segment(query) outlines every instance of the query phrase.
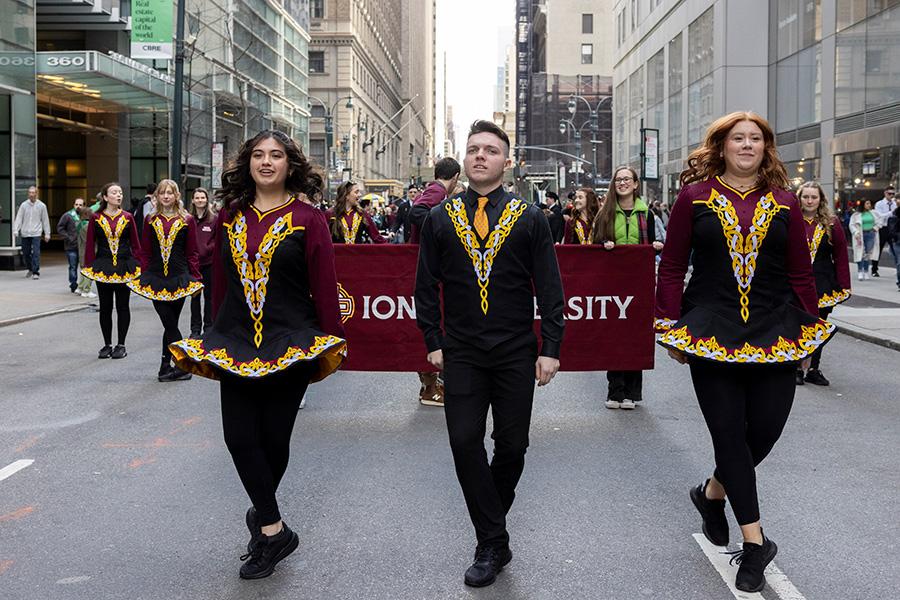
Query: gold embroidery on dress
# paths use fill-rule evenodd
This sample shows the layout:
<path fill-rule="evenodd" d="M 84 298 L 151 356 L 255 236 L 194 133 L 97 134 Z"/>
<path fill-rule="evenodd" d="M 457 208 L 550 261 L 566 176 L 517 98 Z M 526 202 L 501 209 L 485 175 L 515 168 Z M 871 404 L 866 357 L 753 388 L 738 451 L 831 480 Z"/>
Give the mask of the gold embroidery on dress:
<path fill-rule="evenodd" d="M 363 219 L 358 212 L 354 211 L 353 210 L 351 218 L 352 223 L 349 228 L 344 217 L 337 217 L 340 222 L 346 244 L 355 244 L 358 232 Z"/>
<path fill-rule="evenodd" d="M 164 289 L 158 290 L 154 290 L 150 284 L 140 285 L 138 278 L 127 282 L 128 287 L 134 292 L 141 296 L 152 300 L 167 301 L 171 301 L 190 296 L 198 292 L 203 288 L 203 283 L 196 281 L 192 281 L 185 287 L 172 291 Z"/>
<path fill-rule="evenodd" d="M 108 216 L 102 213 L 97 221 L 107 238 L 108 243 L 112 256 L 112 262 L 113 266 L 117 266 L 117 256 L 119 248 L 120 237 L 127 223 L 125 216 L 120 216 L 114 231 L 111 229 Z"/>
<path fill-rule="evenodd" d="M 817 224 L 813 234 L 812 240 L 809 241 L 809 246 L 811 262 L 814 262 L 822 239 L 825 233 L 825 229 L 821 223 Z"/>
<path fill-rule="evenodd" d="M 585 232 L 583 224 L 580 219 L 576 219 L 574 227 L 579 244 L 589 244 L 590 242 Z"/>
<path fill-rule="evenodd" d="M 711 208 L 720 221 L 732 261 L 733 274 L 738 286 L 741 316 L 745 324 L 749 318 L 749 295 L 753 278 L 755 274 L 756 262 L 761 245 L 767 234 L 772 220 L 781 209 L 790 210 L 776 202 L 771 192 L 760 198 L 757 203 L 747 235 L 742 235 L 737 214 L 731 202 L 713 188 L 708 200 L 695 200 L 694 204 L 703 204 Z"/>
<path fill-rule="evenodd" d="M 841 290 L 835 290 L 830 293 L 826 293 L 821 296 L 818 301 L 818 307 L 823 308 L 832 307 L 845 301 L 851 296 L 851 290 L 847 289 L 843 289 Z"/>
<path fill-rule="evenodd" d="M 526 209 L 527 205 L 519 199 L 513 199 L 506 205 L 497 223 L 485 241 L 485 249 L 481 251 L 474 231 L 468 221 L 463 201 L 459 199 L 453 199 L 446 204 L 446 210 L 453 224 L 456 233 L 472 261 L 475 274 L 480 290 L 482 312 L 486 315 L 489 307 L 488 298 L 488 286 L 493 263 L 507 237 L 518 219 Z"/>
<path fill-rule="evenodd" d="M 162 218 L 157 218 L 152 221 L 152 225 L 159 243 L 161 256 L 163 265 L 163 272 L 164 276 L 168 276 L 168 266 L 170 257 L 177 234 L 182 228 L 186 227 L 186 222 L 182 219 L 178 219 L 171 225 L 168 236 L 165 234 L 163 225 Z"/>
<path fill-rule="evenodd" d="M 231 222 L 225 224 L 228 235 L 231 254 L 243 287 L 245 297 L 254 325 L 254 343 L 258 349 L 262 343 L 263 331 L 262 319 L 266 295 L 266 287 L 269 277 L 271 259 L 278 246 L 284 238 L 296 231 L 306 229 L 302 226 L 292 227 L 293 212 L 289 212 L 278 218 L 268 230 L 259 245 L 254 262 L 250 260 L 247 250 L 247 219 L 239 210 Z"/>
<path fill-rule="evenodd" d="M 688 331 L 687 326 L 665 332 L 660 338 L 661 344 L 695 356 L 722 362 L 735 363 L 781 363 L 801 360 L 812 353 L 828 339 L 835 329 L 835 324 L 820 320 L 811 325 L 800 325 L 801 333 L 798 339 L 791 341 L 779 336 L 777 342 L 768 348 L 754 346 L 746 342 L 740 349 L 729 349 L 720 345 L 714 336 L 707 338 L 696 338 Z"/>

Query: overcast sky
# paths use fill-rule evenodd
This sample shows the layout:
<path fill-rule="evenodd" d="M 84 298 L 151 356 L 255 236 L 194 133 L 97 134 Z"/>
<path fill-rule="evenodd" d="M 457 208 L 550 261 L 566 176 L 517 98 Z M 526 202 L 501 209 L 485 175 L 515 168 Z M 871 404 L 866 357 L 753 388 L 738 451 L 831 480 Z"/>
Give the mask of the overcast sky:
<path fill-rule="evenodd" d="M 453 107 L 458 150 L 469 124 L 477 118 L 491 119 L 494 108 L 494 90 L 497 74 L 497 67 L 503 65 L 503 49 L 514 42 L 515 12 L 515 0 L 437 0 L 437 75 L 436 154 L 443 151 L 444 132 L 443 81 L 443 56 L 446 51 L 447 63 L 447 103 Z"/>

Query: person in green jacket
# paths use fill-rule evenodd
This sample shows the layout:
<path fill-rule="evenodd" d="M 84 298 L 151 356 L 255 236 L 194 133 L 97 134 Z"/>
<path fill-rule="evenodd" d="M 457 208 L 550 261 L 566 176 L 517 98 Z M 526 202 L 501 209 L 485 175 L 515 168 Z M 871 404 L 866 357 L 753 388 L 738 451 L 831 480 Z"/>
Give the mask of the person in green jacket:
<path fill-rule="evenodd" d="M 655 239 L 654 215 L 639 194 L 640 182 L 637 172 L 631 166 L 619 166 L 614 171 L 606 201 L 596 217 L 592 232 L 593 243 L 603 245 L 605 249 L 612 250 L 616 245 L 637 244 L 650 244 L 658 252 L 662 250 L 663 244 Z M 642 401 L 642 371 L 607 371 L 608 391 L 605 406 L 610 409 L 634 409 L 636 402 Z"/>

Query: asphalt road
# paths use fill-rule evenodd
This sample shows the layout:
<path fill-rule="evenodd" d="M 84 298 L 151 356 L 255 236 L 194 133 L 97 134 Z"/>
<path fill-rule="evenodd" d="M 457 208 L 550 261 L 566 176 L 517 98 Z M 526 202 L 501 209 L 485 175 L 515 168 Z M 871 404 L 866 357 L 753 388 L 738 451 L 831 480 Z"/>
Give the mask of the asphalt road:
<path fill-rule="evenodd" d="M 156 383 L 161 328 L 149 303 L 135 297 L 128 358 L 121 361 L 97 361 L 100 339 L 95 312 L 55 316 L 0 329 L 0 469 L 23 459 L 35 462 L 0 481 L 0 599 L 29 599 L 462 598 L 547 599 L 732 598 L 726 584 L 691 536 L 701 529 L 686 492 L 710 472 L 712 451 L 685 369 L 658 354 L 658 369 L 645 375 L 645 402 L 632 413 L 602 408 L 606 381 L 602 373 L 563 374 L 538 392 L 527 464 L 509 522 L 514 560 L 490 589 L 471 590 L 461 580 L 474 549 L 473 534 L 454 474 L 441 410 L 418 406 L 415 374 L 340 373 L 313 387 L 293 437 L 292 462 L 279 494 L 285 519 L 300 534 L 301 546 L 269 579 L 247 583 L 236 576 L 247 535 L 242 519 L 248 503 L 221 438 L 216 383 L 200 379 L 168 384 Z M 833 382 L 831 388 L 800 387 L 786 433 L 758 472 L 764 528 L 781 548 L 776 563 L 805 599 L 874 599 L 898 597 L 896 506 L 900 503 L 898 352 L 840 336 L 826 348 L 823 369 Z M 731 517 L 733 541 L 740 534 Z M 763 598 L 779 597 L 769 588 Z"/>

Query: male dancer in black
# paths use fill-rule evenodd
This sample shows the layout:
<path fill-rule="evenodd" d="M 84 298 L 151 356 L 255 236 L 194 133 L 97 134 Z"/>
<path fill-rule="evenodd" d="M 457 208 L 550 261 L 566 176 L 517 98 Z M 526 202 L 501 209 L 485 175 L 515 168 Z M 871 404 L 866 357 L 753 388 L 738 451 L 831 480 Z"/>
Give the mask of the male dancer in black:
<path fill-rule="evenodd" d="M 481 120 L 472 124 L 467 141 L 464 169 L 470 185 L 465 195 L 445 200 L 431 210 L 422 228 L 415 294 L 418 326 L 424 333 L 429 363 L 444 370 L 446 421 L 457 474 L 478 539 L 474 562 L 465 573 L 465 584 L 478 587 L 493 584 L 498 572 L 512 559 L 505 517 L 515 498 L 515 488 L 524 467 L 535 381 L 545 386 L 557 372 L 563 332 L 563 290 L 549 225 L 540 209 L 503 190 L 503 171 L 510 166 L 508 136 L 492 122 Z M 488 463 L 484 442 L 488 407 L 493 414 L 495 447 L 492 462 Z M 533 327 L 535 296 L 541 316 L 541 343 L 540 352 Z M 443 287 L 443 327 L 441 331 L 441 287 Z"/>

